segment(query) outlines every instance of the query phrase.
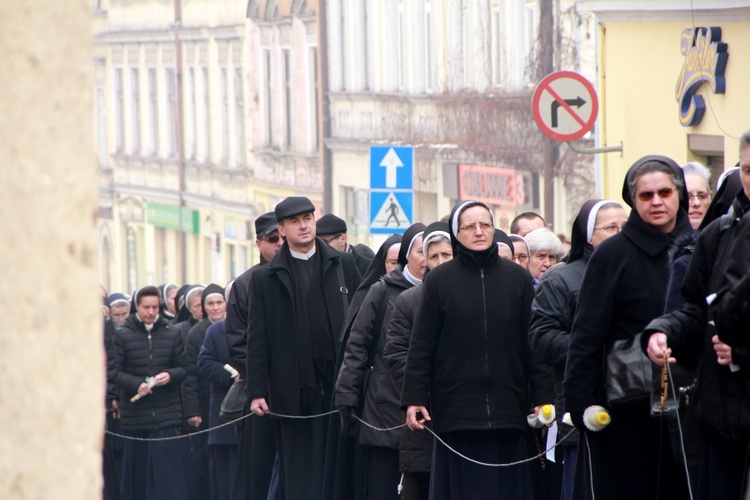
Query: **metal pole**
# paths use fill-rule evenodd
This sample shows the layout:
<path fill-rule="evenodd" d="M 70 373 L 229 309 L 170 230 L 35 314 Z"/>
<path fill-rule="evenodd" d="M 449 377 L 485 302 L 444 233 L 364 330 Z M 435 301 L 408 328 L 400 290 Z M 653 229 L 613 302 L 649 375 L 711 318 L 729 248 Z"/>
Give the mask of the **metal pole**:
<path fill-rule="evenodd" d="M 179 30 L 182 26 L 181 19 L 181 0 L 174 0 L 174 21 L 173 25 L 174 31 L 175 49 L 176 95 L 176 122 L 175 127 L 177 156 L 178 166 L 179 228 L 180 268 L 180 284 L 187 284 L 186 244 L 186 237 L 183 218 L 183 209 L 185 205 L 184 195 L 185 181 L 183 122 L 183 114 L 182 83 L 183 79 L 182 52 L 182 45 L 178 34 Z"/>
<path fill-rule="evenodd" d="M 612 152 L 620 152 L 620 156 L 623 157 L 623 142 L 621 141 L 619 146 L 607 147 L 603 147 L 587 149 L 581 148 L 577 146 L 574 142 L 566 142 L 569 148 L 574 151 L 581 154 L 594 154 Z"/>

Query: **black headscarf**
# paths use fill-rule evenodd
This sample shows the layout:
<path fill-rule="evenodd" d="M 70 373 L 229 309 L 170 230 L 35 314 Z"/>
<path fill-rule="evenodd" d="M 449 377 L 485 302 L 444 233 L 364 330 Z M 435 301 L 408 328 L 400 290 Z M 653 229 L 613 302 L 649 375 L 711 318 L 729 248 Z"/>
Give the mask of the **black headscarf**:
<path fill-rule="evenodd" d="M 191 319 L 193 314 L 189 311 L 188 304 L 188 293 L 197 288 L 204 288 L 204 286 L 200 284 L 195 284 L 193 285 L 187 285 L 187 287 L 183 293 L 184 299 L 185 299 L 182 308 L 179 309 L 173 324 L 177 324 Z M 180 295 L 180 291 L 178 291 L 178 294 L 175 298 L 176 303 Z"/>
<path fill-rule="evenodd" d="M 224 288 L 217 284 L 212 283 L 207 286 L 204 290 L 202 295 L 201 302 L 204 318 L 208 318 L 208 316 L 205 305 L 208 296 L 212 294 L 219 294 L 224 298 Z"/>
<path fill-rule="evenodd" d="M 630 184 L 637 169 L 647 162 L 656 162 L 661 163 L 669 167 L 677 178 L 682 179 L 682 191 L 680 194 L 680 208 L 684 211 L 686 216 L 689 209 L 689 197 L 686 184 L 684 177 L 684 171 L 673 159 L 660 155 L 647 155 L 636 161 L 627 172 L 625 180 L 623 184 L 622 195 L 623 199 L 630 207 L 635 209 L 632 193 L 630 191 Z"/>
<path fill-rule="evenodd" d="M 740 178 L 740 174 L 739 163 L 736 167 L 725 172 L 723 180 L 718 187 L 716 192 L 710 204 L 698 229 L 700 231 L 704 229 L 709 223 L 727 213 L 737 195 L 743 188 Z"/>
<path fill-rule="evenodd" d="M 598 199 L 591 199 L 584 202 L 575 219 L 571 231 L 571 246 L 568 258 L 566 263 L 571 263 L 579 259 L 583 258 L 585 251 L 592 248 L 588 241 L 588 222 L 591 211 L 597 204 L 604 200 Z"/>
<path fill-rule="evenodd" d="M 675 238 L 681 235 L 692 231 L 688 216 L 689 202 L 687 188 L 684 179 L 684 171 L 675 161 L 667 157 L 659 155 L 648 155 L 635 162 L 628 171 L 623 184 L 622 195 L 624 201 L 632 208 L 627 222 L 622 231 L 626 237 L 634 241 L 638 241 L 639 246 L 650 255 L 656 255 L 671 246 Z M 669 167 L 676 177 L 683 179 L 680 202 L 676 217 L 675 228 L 669 233 L 664 233 L 643 220 L 634 205 L 633 197 L 630 188 L 630 184 L 635 174 L 636 170 L 644 164 L 652 161 L 659 162 Z"/>
<path fill-rule="evenodd" d="M 415 223 L 406 230 L 402 238 L 401 245 L 398 256 L 398 262 L 403 269 L 406 266 L 408 257 L 408 253 L 410 250 L 414 239 L 423 233 L 426 227 L 424 223 Z"/>
<path fill-rule="evenodd" d="M 449 222 L 451 241 L 455 258 L 460 253 L 469 255 L 481 266 L 485 264 L 489 259 L 492 260 L 499 259 L 497 250 L 497 246 L 494 240 L 494 235 L 489 239 L 490 243 L 487 249 L 481 250 L 470 250 L 459 242 L 457 238 L 459 230 L 459 222 L 461 213 L 467 209 L 476 206 L 480 206 L 486 209 L 490 216 L 493 225 L 494 227 L 494 216 L 491 209 L 485 203 L 477 201 L 461 201 L 455 205 L 450 215 Z"/>
<path fill-rule="evenodd" d="M 511 254 L 514 257 L 514 247 L 513 243 L 508 234 L 501 230 L 502 229 L 495 228 L 494 235 L 494 240 L 496 244 L 504 244 L 510 248 Z"/>

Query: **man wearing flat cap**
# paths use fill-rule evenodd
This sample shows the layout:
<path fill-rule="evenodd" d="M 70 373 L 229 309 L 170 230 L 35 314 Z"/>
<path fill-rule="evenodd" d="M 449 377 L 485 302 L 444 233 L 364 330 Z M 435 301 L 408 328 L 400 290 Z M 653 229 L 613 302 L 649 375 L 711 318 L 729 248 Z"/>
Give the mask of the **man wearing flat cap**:
<path fill-rule="evenodd" d="M 271 263 L 253 272 L 248 323 L 247 364 L 247 391 L 252 411 L 258 415 L 274 414 L 301 416 L 320 415 L 333 409 L 333 387 L 340 342 L 339 336 L 349 302 L 362 278 L 351 254 L 338 252 L 317 237 L 313 204 L 307 197 L 288 197 L 274 207 L 279 229 L 285 241 Z M 338 433 L 338 425 L 331 425 L 332 416 L 306 419 L 273 418 L 279 465 L 279 487 L 287 498 L 323 498 L 327 440 L 329 429 Z"/>
<path fill-rule="evenodd" d="M 268 212 L 256 217 L 255 224 L 256 244 L 260 254 L 260 262 L 243 273 L 235 280 L 228 298 L 225 328 L 231 366 L 240 373 L 240 378 L 246 381 L 246 355 L 249 300 L 252 275 L 256 270 L 269 264 L 283 244 L 283 239 L 279 234 L 275 212 Z M 240 438 L 234 486 L 235 498 L 267 498 L 276 451 L 272 422 L 268 419 L 243 419 L 237 424 Z M 249 400 L 244 412 L 250 412 Z"/>
<path fill-rule="evenodd" d="M 359 270 L 361 275 L 364 275 L 372 260 L 374 255 L 368 257 L 356 247 L 349 244 L 347 240 L 347 229 L 346 222 L 342 219 L 332 214 L 327 214 L 317 220 L 316 227 L 317 236 L 337 250 L 345 252 L 351 253 Z"/>

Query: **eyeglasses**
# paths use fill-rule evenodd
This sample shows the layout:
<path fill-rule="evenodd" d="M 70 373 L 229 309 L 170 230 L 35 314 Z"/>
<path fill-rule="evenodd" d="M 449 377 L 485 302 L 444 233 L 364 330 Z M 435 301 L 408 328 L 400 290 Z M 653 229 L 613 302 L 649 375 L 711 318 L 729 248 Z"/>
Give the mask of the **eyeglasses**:
<path fill-rule="evenodd" d="M 662 199 L 666 199 L 671 197 L 676 190 L 673 188 L 663 188 L 656 191 L 642 191 L 637 194 L 638 199 L 643 202 L 650 202 L 656 194 Z"/>
<path fill-rule="evenodd" d="M 620 225 L 615 224 L 611 224 L 606 226 L 594 227 L 594 230 L 601 230 L 609 234 L 613 234 L 614 233 L 619 232 L 622 230 L 622 226 Z"/>
<path fill-rule="evenodd" d="M 278 235 L 274 235 L 263 239 L 265 240 L 263 241 L 268 241 L 269 243 L 274 244 L 278 243 L 280 239 L 283 240 L 283 238 L 282 237 Z"/>
<path fill-rule="evenodd" d="M 479 223 L 467 225 L 459 227 L 459 231 L 468 232 L 472 232 L 476 231 L 477 226 L 484 232 L 489 230 L 494 229 L 492 224 L 485 222 L 479 222 Z"/>
<path fill-rule="evenodd" d="M 691 201 L 695 199 L 696 200 L 700 202 L 704 202 L 710 198 L 710 194 L 709 193 L 704 191 L 699 191 L 701 192 L 693 192 L 688 194 L 688 199 Z"/>

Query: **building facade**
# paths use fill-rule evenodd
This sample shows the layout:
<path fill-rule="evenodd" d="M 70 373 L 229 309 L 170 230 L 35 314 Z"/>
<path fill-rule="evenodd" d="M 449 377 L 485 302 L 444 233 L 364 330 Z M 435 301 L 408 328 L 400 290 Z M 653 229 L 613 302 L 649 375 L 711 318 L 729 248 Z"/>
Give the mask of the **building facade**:
<path fill-rule="evenodd" d="M 290 194 L 303 194 L 322 205 L 322 182 L 318 157 L 317 124 L 315 11 L 307 7 L 314 2 L 266 2 L 223 0 L 112 0 L 98 2 L 95 7 L 97 55 L 95 61 L 97 155 L 100 167 L 99 250 L 102 283 L 109 289 L 129 292 L 145 284 L 227 282 L 259 261 L 253 234 L 253 220 Z"/>
<path fill-rule="evenodd" d="M 600 0 L 578 0 L 578 8 L 595 14 L 599 24 L 598 45 L 598 84 L 600 95 L 600 115 L 596 138 L 601 146 L 624 145 L 624 153 L 602 155 L 599 161 L 604 196 L 619 200 L 624 175 L 631 164 L 646 154 L 661 154 L 670 156 L 680 163 L 697 161 L 711 167 L 714 183 L 722 171 L 735 165 L 738 159 L 738 138 L 745 130 L 750 129 L 750 104 L 742 90 L 750 77 L 750 68 L 743 57 L 750 48 L 750 4 L 746 1 L 715 0 L 627 2 Z"/>
<path fill-rule="evenodd" d="M 582 157 L 546 140 L 532 120 L 531 93 L 541 75 L 539 61 L 548 46 L 550 68 L 593 73 L 591 16 L 578 14 L 572 0 L 326 0 L 96 0 L 95 5 L 95 123 L 100 189 L 98 219 L 101 280 L 108 290 L 130 292 L 144 284 L 226 282 L 259 261 L 252 230 L 254 219 L 290 194 L 309 196 L 321 214 L 329 211 L 347 219 L 351 241 L 377 245 L 380 237 L 371 235 L 372 212 L 379 209 L 370 197 L 369 152 L 372 145 L 404 145 L 414 147 L 413 211 L 408 222 L 437 220 L 459 199 L 481 199 L 492 205 L 499 225 L 506 229 L 515 214 L 529 210 L 552 214 L 554 229 L 566 233 L 579 205 L 595 188 L 591 157 Z M 546 167 L 549 149 L 555 149 L 553 165 Z M 539 33 L 555 33 L 542 41 Z"/>
<path fill-rule="evenodd" d="M 591 197 L 595 188 L 592 157 L 569 156 L 562 147 L 556 177 L 544 179 L 544 138 L 533 122 L 530 95 L 539 78 L 540 28 L 543 8 L 551 9 L 553 36 L 548 39 L 555 54 L 554 68 L 583 71 L 594 78 L 594 45 L 592 16 L 578 14 L 573 2 L 556 1 L 432 0 L 388 0 L 376 3 L 359 0 L 331 0 L 326 2 L 327 82 L 326 92 L 331 128 L 325 139 L 325 154 L 332 170 L 331 211 L 347 219 L 351 236 L 375 246 L 383 238 L 369 234 L 373 217 L 391 200 L 370 196 L 370 147 L 388 145 L 413 147 L 413 210 L 409 222 L 436 220 L 448 213 L 455 202 L 462 199 L 482 199 L 493 207 L 498 225 L 506 231 L 514 215 L 526 211 L 554 213 L 554 228 L 567 233 L 579 205 L 569 186 L 577 180 L 563 166 L 584 180 L 582 199 Z M 554 190 L 553 207 L 545 207 L 544 189 Z"/>

